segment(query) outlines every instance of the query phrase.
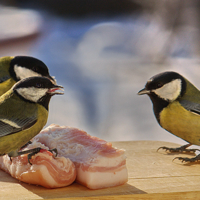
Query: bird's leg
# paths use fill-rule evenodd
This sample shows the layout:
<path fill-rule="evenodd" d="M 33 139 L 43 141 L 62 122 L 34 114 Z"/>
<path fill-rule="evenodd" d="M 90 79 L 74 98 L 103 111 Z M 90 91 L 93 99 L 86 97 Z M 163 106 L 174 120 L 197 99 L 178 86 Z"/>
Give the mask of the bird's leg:
<path fill-rule="evenodd" d="M 20 148 L 22 149 L 26 147 L 30 144 L 32 144 L 32 142 L 30 141 L 28 142 L 24 145 Z"/>
<path fill-rule="evenodd" d="M 55 153 L 55 158 L 57 155 L 57 149 L 55 148 L 51 150 L 42 149 L 38 147 L 39 148 L 32 149 L 32 150 L 28 155 L 28 160 L 29 164 L 33 165 L 32 164 L 30 161 L 30 160 L 32 157 L 33 156 L 38 153 L 40 152 L 43 153 L 44 152 L 48 152 L 52 154 L 50 155 L 54 155 L 53 152 Z"/>
<path fill-rule="evenodd" d="M 200 161 L 200 154 L 198 154 L 198 155 L 192 158 L 182 157 L 176 157 L 172 160 L 174 161 L 176 159 L 181 160 L 183 162 L 195 162 Z"/>
<path fill-rule="evenodd" d="M 51 152 L 53 155 L 54 153 L 56 158 L 58 154 L 58 153 L 57 149 L 55 148 L 47 151 Z"/>
<path fill-rule="evenodd" d="M 55 153 L 55 158 L 57 155 L 57 150 L 56 148 L 51 150 L 41 149 L 43 148 L 38 147 L 36 148 L 27 150 L 18 152 L 15 154 L 8 154 L 10 158 L 12 157 L 16 157 L 21 155 L 28 154 L 28 160 L 29 164 L 33 165 L 32 164 L 30 161 L 30 160 L 32 157 L 33 156 L 38 153 L 41 152 L 41 153 L 44 152 L 48 152 L 52 155 L 54 155 L 53 152 Z"/>
<path fill-rule="evenodd" d="M 180 153 L 194 153 L 198 150 L 200 149 L 187 149 L 188 147 L 192 145 L 193 144 L 187 144 L 182 146 L 181 146 L 177 148 L 171 148 L 163 146 L 164 147 L 160 147 L 156 150 L 159 151 L 160 149 L 164 149 L 165 151 L 169 151 L 171 153 L 177 153 L 175 152 Z"/>
<path fill-rule="evenodd" d="M 32 149 L 18 152 L 18 154 L 17 152 L 18 156 L 26 154 L 28 154 L 28 160 L 29 164 L 33 165 L 32 164 L 30 161 L 30 160 L 32 157 L 33 156 L 38 153 L 42 150 L 40 147 L 38 147 L 33 149 Z"/>

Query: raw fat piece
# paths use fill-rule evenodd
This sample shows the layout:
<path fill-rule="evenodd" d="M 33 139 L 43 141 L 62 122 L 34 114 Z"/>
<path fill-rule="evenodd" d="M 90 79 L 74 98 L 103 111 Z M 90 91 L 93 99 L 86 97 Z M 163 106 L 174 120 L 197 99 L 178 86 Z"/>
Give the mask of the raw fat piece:
<path fill-rule="evenodd" d="M 62 157 L 58 157 L 54 158 L 50 152 L 46 151 L 41 153 L 37 153 L 31 160 L 32 166 L 28 162 L 27 155 L 24 155 L 12 158 L 12 162 L 7 155 L 0 157 L 0 168 L 8 173 L 13 177 L 21 181 L 26 183 L 40 185 L 47 188 L 55 188 L 67 186 L 74 182 L 76 175 L 76 171 L 75 167 L 73 163 L 70 159 Z M 25 150 L 30 149 L 37 147 L 41 147 L 44 149 L 48 149 L 47 147 L 35 141 L 28 146 Z"/>
<path fill-rule="evenodd" d="M 93 136 L 91 136 L 85 132 L 76 128 L 65 126 L 61 126 L 52 124 L 35 137 L 34 139 L 43 144 L 51 149 L 56 147 L 58 151 L 58 156 L 68 158 L 73 161 L 76 167 L 76 181 L 85 186 L 91 189 L 97 189 L 115 186 L 121 185 L 128 181 L 128 175 L 127 171 L 126 164 L 125 150 L 119 149 L 112 147 L 112 144 Z"/>

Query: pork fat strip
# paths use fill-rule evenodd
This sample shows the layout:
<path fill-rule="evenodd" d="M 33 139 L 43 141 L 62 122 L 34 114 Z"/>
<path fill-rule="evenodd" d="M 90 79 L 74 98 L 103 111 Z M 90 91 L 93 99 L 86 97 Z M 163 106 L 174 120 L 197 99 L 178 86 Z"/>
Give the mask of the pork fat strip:
<path fill-rule="evenodd" d="M 121 185 L 128 181 L 128 175 L 126 165 L 126 159 L 124 150 L 112 147 L 112 144 L 93 136 L 91 136 L 85 132 L 76 128 L 65 126 L 61 126 L 53 124 L 43 130 L 33 139 L 35 139 L 51 149 L 52 148 L 57 148 L 58 152 L 58 156 L 63 156 L 69 159 L 75 163 L 76 169 L 77 174 L 76 181 L 87 187 L 91 189 L 97 189 Z"/>
<path fill-rule="evenodd" d="M 55 188 L 67 186 L 71 184 L 75 180 L 76 176 L 76 170 L 74 164 L 68 158 L 62 157 L 58 157 L 54 158 L 50 152 L 46 151 L 38 153 L 32 157 L 31 161 L 32 165 L 28 163 L 27 155 L 23 155 L 16 157 L 12 158 L 12 162 L 7 155 L 0 157 L 0 168 L 8 173 L 13 177 L 21 181 L 26 183 L 40 185 L 47 188 Z M 49 149 L 38 142 L 34 141 L 33 143 L 27 146 L 24 150 L 31 149 L 36 147 L 40 147 L 44 149 Z"/>

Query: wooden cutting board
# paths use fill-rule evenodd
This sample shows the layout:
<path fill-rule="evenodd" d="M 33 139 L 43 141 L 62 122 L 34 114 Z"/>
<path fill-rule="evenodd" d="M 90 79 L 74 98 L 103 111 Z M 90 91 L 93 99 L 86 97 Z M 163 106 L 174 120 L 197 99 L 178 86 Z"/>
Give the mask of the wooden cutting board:
<path fill-rule="evenodd" d="M 127 165 L 129 177 L 129 181 L 125 184 L 121 186 L 97 190 L 90 190 L 83 186 L 76 183 L 64 188 L 54 189 L 49 189 L 20 182 L 13 178 L 8 174 L 0 170 L 0 198 L 5 199 L 12 199 L 16 197 L 18 199 L 59 199 L 71 197 L 77 197 L 75 199 L 94 199 L 121 199 L 122 197 L 125 199 L 167 199 L 185 198 L 192 199 L 200 195 L 200 169 L 200 163 L 190 164 L 184 164 L 177 160 L 172 162 L 173 158 L 178 156 L 191 157 L 195 155 L 181 154 L 168 154 L 164 151 L 161 150 L 157 153 L 157 148 L 161 146 L 177 147 L 178 145 L 173 143 L 154 141 L 131 141 L 127 142 L 113 142 L 113 145 L 119 148 L 126 149 Z"/>

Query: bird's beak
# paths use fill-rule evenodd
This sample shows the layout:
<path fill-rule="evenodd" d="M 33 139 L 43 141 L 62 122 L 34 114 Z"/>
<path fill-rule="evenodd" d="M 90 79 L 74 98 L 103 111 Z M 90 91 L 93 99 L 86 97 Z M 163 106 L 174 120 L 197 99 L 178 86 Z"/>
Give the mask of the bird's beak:
<path fill-rule="evenodd" d="M 52 95 L 52 96 L 56 94 L 60 94 L 59 95 L 65 94 L 63 92 L 59 92 L 56 90 L 59 90 L 64 91 L 63 87 L 58 85 L 54 85 L 53 87 L 48 90 L 48 93 Z"/>
<path fill-rule="evenodd" d="M 146 94 L 150 94 L 150 90 L 148 90 L 145 88 L 141 90 L 136 94 L 141 95 Z"/>

